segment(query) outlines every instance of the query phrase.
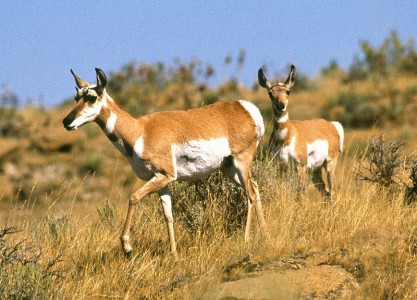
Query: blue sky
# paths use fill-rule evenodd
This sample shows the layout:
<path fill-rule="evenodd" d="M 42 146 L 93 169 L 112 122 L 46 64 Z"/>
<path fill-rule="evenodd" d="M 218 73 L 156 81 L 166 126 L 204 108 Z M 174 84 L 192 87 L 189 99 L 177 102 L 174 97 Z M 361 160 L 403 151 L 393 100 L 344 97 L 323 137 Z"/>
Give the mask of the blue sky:
<path fill-rule="evenodd" d="M 245 85 L 250 85 L 255 81 L 258 68 L 266 64 L 269 70 L 282 74 L 287 72 L 288 63 L 293 63 L 301 73 L 314 76 L 334 58 L 344 69 L 352 63 L 354 55 L 360 53 L 359 41 L 366 40 L 378 47 L 392 30 L 396 30 L 404 43 L 411 37 L 417 38 L 417 1 L 386 1 L 382 0 L 362 1 L 230 1 L 226 0 L 196 1 L 20 1 L 2 1 L 0 12 L 0 85 L 9 84 L 23 103 L 30 98 L 47 106 L 59 104 L 65 99 L 73 96 L 74 82 L 70 72 L 71 68 L 88 81 L 95 81 L 94 67 L 99 67 L 106 72 L 115 71 L 131 61 L 153 63 L 161 61 L 171 66 L 178 57 L 185 63 L 197 58 L 206 63 L 212 64 L 217 72 L 217 80 L 221 80 L 232 74 L 232 70 L 226 72 L 223 67 L 224 58 L 230 54 L 236 58 L 241 48 L 246 50 L 246 58 L 240 79 Z"/>

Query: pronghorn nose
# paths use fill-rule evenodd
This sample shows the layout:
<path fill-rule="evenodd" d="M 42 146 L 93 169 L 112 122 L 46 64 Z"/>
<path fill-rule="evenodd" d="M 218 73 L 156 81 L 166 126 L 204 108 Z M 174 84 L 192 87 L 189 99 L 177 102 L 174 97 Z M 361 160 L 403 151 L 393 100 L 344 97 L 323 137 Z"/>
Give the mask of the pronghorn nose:
<path fill-rule="evenodd" d="M 63 120 L 63 124 L 64 126 L 67 130 L 71 130 L 72 129 L 69 125 L 74 121 L 75 117 L 75 111 L 71 111 Z"/>
<path fill-rule="evenodd" d="M 276 109 L 282 111 L 285 109 L 285 104 L 281 102 L 277 102 L 275 105 Z"/>

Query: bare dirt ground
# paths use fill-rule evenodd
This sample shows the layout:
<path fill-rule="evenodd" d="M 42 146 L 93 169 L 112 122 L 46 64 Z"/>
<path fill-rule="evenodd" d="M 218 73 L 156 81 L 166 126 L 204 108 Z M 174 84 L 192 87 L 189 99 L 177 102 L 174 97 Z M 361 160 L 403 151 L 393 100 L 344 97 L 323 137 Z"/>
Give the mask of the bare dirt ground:
<path fill-rule="evenodd" d="M 352 259 L 353 255 L 349 249 L 340 249 L 330 250 L 326 252 L 314 253 L 308 255 L 274 259 L 266 262 L 250 254 L 242 260 L 228 266 L 224 271 L 223 282 L 207 291 L 201 299 L 339 299 L 354 299 L 360 290 L 360 284 L 366 276 L 366 268 L 377 268 L 377 265 L 369 265 L 369 261 L 376 261 L 378 256 L 389 251 L 389 241 L 396 237 L 396 233 L 388 227 L 382 225 L 380 226 L 360 231 L 349 241 L 354 248 L 363 250 L 366 255 L 361 259 Z"/>

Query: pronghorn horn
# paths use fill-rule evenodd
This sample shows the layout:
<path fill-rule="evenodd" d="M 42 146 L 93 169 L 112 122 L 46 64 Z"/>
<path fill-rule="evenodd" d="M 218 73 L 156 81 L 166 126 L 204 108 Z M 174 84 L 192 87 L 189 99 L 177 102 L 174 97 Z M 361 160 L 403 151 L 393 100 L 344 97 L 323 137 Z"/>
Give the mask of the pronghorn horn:
<path fill-rule="evenodd" d="M 95 68 L 97 77 L 97 85 L 96 90 L 99 95 L 100 95 L 105 87 L 106 87 L 107 83 L 107 79 L 105 74 L 101 69 Z"/>
<path fill-rule="evenodd" d="M 258 71 L 258 81 L 261 86 L 267 89 L 269 89 L 271 88 L 271 84 L 266 78 L 263 72 L 262 68 L 261 67 Z"/>
<path fill-rule="evenodd" d="M 81 88 L 88 87 L 89 85 L 88 83 L 79 77 L 74 73 L 72 69 L 71 68 L 71 72 L 74 77 L 77 87 L 81 89 Z"/>

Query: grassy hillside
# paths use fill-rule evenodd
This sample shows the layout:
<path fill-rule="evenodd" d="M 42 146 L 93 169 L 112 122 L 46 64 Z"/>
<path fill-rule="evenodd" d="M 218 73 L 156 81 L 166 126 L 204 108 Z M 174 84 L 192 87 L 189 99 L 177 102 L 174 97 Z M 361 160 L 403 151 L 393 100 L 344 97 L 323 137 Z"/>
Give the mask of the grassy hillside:
<path fill-rule="evenodd" d="M 197 298 L 216 283 L 242 277 L 248 270 L 235 264 L 249 255 L 260 265 L 266 265 L 280 258 L 303 258 L 321 264 L 340 266 L 353 276 L 360 288 L 354 292 L 355 298 L 374 299 L 411 299 L 417 297 L 416 251 L 417 247 L 417 212 L 414 201 L 414 187 L 417 182 L 415 155 L 417 135 L 417 76 L 411 72 L 400 72 L 387 67 L 385 73 L 369 68 L 364 78 L 355 68 L 345 72 L 333 66 L 317 78 L 300 77 L 290 97 L 289 114 L 292 119 L 324 118 L 341 121 L 345 126 L 346 137 L 344 153 L 337 169 L 335 198 L 330 201 L 322 198 L 311 185 L 303 194 L 296 193 L 296 180 L 293 174 L 282 175 L 277 164 L 262 154 L 272 128 L 271 106 L 266 91 L 257 87 L 245 88 L 232 79 L 213 89 L 193 77 L 196 65 L 189 65 L 167 70 L 162 65 L 148 66 L 131 64 L 110 75 L 109 92 L 121 106 L 135 115 L 169 109 L 180 109 L 208 104 L 218 100 L 248 99 L 255 103 L 262 112 L 267 130 L 254 165 L 254 173 L 259 186 L 271 238 L 263 241 L 255 228 L 252 241 L 243 244 L 246 199 L 241 190 L 219 173 L 196 183 L 173 183 L 172 188 L 174 222 L 179 254 L 175 261 L 170 254 L 162 210 L 157 195 L 151 195 L 137 206 L 132 229 L 133 257 L 125 259 L 119 241 L 130 193 L 143 184 L 134 175 L 125 159 L 113 147 L 96 124 L 89 124 L 74 132 L 65 132 L 61 122 L 72 106 L 71 100 L 56 108 L 41 108 L 30 105 L 16 109 L 7 102 L 1 107 L 0 186 L 0 257 L 0 295 L 4 298 L 66 298 L 75 299 L 108 298 L 153 299 L 159 298 L 180 299 Z M 390 175 L 371 174 L 377 168 L 393 171 Z"/>

